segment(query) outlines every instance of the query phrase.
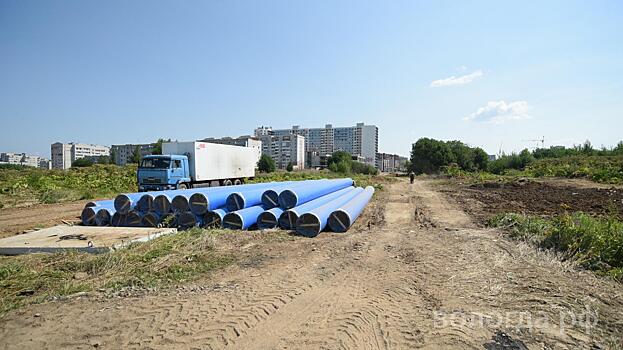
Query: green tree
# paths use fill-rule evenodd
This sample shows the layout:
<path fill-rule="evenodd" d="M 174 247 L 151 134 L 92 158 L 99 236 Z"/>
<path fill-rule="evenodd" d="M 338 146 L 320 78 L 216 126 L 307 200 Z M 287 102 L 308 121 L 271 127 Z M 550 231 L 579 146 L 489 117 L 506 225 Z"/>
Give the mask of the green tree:
<path fill-rule="evenodd" d="M 117 164 L 117 156 L 116 152 L 114 148 L 111 148 L 110 154 L 109 159 L 110 157 L 110 163 L 113 164 Z"/>
<path fill-rule="evenodd" d="M 287 165 L 286 170 L 289 172 L 293 171 L 293 166 L 294 168 L 293 162 L 289 162 Z"/>
<path fill-rule="evenodd" d="M 343 162 L 349 163 L 352 161 L 352 157 L 348 152 L 342 151 L 336 151 L 331 155 L 327 161 L 327 165 L 330 169 L 331 168 L 331 164 L 337 164 L 333 167 L 336 167 L 338 163 Z"/>
<path fill-rule="evenodd" d="M 162 138 L 159 138 L 154 145 L 152 149 L 152 154 L 155 155 L 161 155 L 162 153 L 162 144 L 165 142 L 171 142 L 171 140 L 170 138 L 166 140 Z"/>
<path fill-rule="evenodd" d="M 482 148 L 478 147 L 473 149 L 472 154 L 473 152 L 473 161 L 476 168 L 481 171 L 486 171 L 488 167 L 489 159 L 488 155 Z"/>
<path fill-rule="evenodd" d="M 270 173 L 275 171 L 276 169 L 276 165 L 274 160 L 269 156 L 265 154 L 262 154 L 257 164 L 258 170 L 261 172 L 266 173 Z"/>
<path fill-rule="evenodd" d="M 94 163 L 91 159 L 87 158 L 79 158 L 81 159 L 76 159 L 76 160 L 72 162 L 72 167 L 88 167 L 93 165 Z"/>
<path fill-rule="evenodd" d="M 445 142 L 427 138 L 420 138 L 416 143 L 412 145 L 411 160 L 413 170 L 416 174 L 429 173 L 437 173 L 442 166 L 446 166 L 455 161 L 453 155 L 451 148 Z"/>
<path fill-rule="evenodd" d="M 138 146 L 137 145 L 132 155 L 129 159 L 129 163 L 134 163 L 138 164 L 139 163 L 141 158 L 140 151 L 140 147 Z"/>

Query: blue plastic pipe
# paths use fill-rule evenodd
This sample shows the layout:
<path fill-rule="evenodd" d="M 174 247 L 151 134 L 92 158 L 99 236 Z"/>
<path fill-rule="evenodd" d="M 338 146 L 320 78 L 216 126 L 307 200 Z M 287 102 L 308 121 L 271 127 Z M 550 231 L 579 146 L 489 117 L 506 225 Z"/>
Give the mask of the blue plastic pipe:
<path fill-rule="evenodd" d="M 225 228 L 241 230 L 245 230 L 255 224 L 259 215 L 266 210 L 260 205 L 259 205 L 232 212 L 230 212 L 225 215 L 223 219 L 223 227 Z"/>
<path fill-rule="evenodd" d="M 98 226 L 106 226 L 110 225 L 111 219 L 115 212 L 115 209 L 110 207 L 106 208 L 107 207 L 103 207 L 97 211 L 95 219 L 95 224 Z"/>
<path fill-rule="evenodd" d="M 270 188 L 265 190 L 262 194 L 261 199 L 261 203 L 265 208 L 270 209 L 279 206 L 279 202 L 278 198 L 280 193 L 287 189 L 293 189 L 302 186 L 315 186 L 316 183 L 330 181 L 326 179 L 320 179 L 318 180 L 309 180 L 292 182 L 286 186 L 281 187 L 277 188 Z"/>
<path fill-rule="evenodd" d="M 322 196 L 353 185 L 353 180 L 349 178 L 344 179 L 328 180 L 324 182 L 318 183 L 311 186 L 298 186 L 295 188 L 282 191 L 279 196 L 279 205 L 284 209 L 289 209 L 318 198 Z"/>
<path fill-rule="evenodd" d="M 144 193 L 138 201 L 137 201 L 135 209 L 140 211 L 144 213 L 147 213 L 154 210 L 154 200 L 157 195 L 157 194 L 149 192 L 148 193 Z"/>
<path fill-rule="evenodd" d="M 212 210 L 226 206 L 227 197 L 234 192 L 245 192 L 269 188 L 271 187 L 284 185 L 291 182 L 270 182 L 268 183 L 262 183 L 243 185 L 220 187 L 214 188 L 214 191 L 201 191 L 201 189 L 191 195 L 188 200 L 188 204 L 192 212 L 198 215 L 203 215 L 210 210 Z"/>
<path fill-rule="evenodd" d="M 203 226 L 203 216 L 198 216 L 193 213 L 189 211 L 185 211 L 187 212 L 182 212 L 177 215 L 177 224 L 178 228 L 183 229 L 188 229 L 197 226 Z"/>
<path fill-rule="evenodd" d="M 258 205 L 263 204 L 263 198 L 264 194 L 267 190 L 263 187 L 262 187 L 249 190 L 241 189 L 228 195 L 226 202 L 226 206 L 229 211 L 234 211 Z M 296 185 L 293 183 L 280 183 L 269 187 L 269 190 L 279 191 L 280 192 L 285 189 L 290 188 Z M 313 182 L 307 181 L 302 181 L 298 184 L 304 183 L 313 187 Z M 266 208 L 272 208 L 275 206 L 265 207 Z"/>
<path fill-rule="evenodd" d="M 222 227 L 223 218 L 228 212 L 229 211 L 225 208 L 218 208 L 220 209 L 211 210 L 204 214 L 204 227 Z"/>
<path fill-rule="evenodd" d="M 274 228 L 278 226 L 278 219 L 284 210 L 278 207 L 273 208 L 265 211 L 260 214 L 257 219 L 257 225 L 259 229 L 267 229 Z"/>
<path fill-rule="evenodd" d="M 97 212 L 101 209 L 112 209 L 114 213 L 114 207 L 110 205 L 106 206 L 107 205 L 99 205 L 97 206 L 91 206 L 85 207 L 82 211 L 80 216 L 82 224 L 87 226 L 91 226 L 96 225 L 96 218 Z"/>
<path fill-rule="evenodd" d="M 142 220 L 144 215 L 145 214 L 137 210 L 132 210 L 127 214 L 126 219 L 126 221 L 124 226 L 137 227 L 141 227 L 142 225 Z"/>
<path fill-rule="evenodd" d="M 116 212 L 114 213 L 111 219 L 111 225 L 114 226 L 118 227 L 121 226 L 125 226 L 126 222 L 127 215 L 119 213 L 120 212 Z"/>
<path fill-rule="evenodd" d="M 114 200 L 102 200 L 100 201 L 91 201 L 87 203 L 86 203 L 85 207 L 89 207 L 104 206 L 108 207 L 110 206 L 114 206 Z"/>
<path fill-rule="evenodd" d="M 359 187 L 348 193 L 322 205 L 303 214 L 299 217 L 296 223 L 296 231 L 297 233 L 307 237 L 315 237 L 326 227 L 328 218 L 334 210 L 339 208 L 347 203 L 364 190 L 363 188 Z"/>
<path fill-rule="evenodd" d="M 128 214 L 136 205 L 136 204 L 143 195 L 143 193 L 129 193 L 125 194 L 121 194 L 117 196 L 114 200 L 114 206 L 117 212 L 124 214 Z"/>
<path fill-rule="evenodd" d="M 350 228 L 369 202 L 374 193 L 374 187 L 369 186 L 353 198 L 351 200 L 332 212 L 328 219 L 328 225 L 331 230 L 335 232 L 345 232 Z"/>
<path fill-rule="evenodd" d="M 350 192 L 354 190 L 354 187 L 351 186 L 334 192 L 318 198 L 293 208 L 289 209 L 285 211 L 280 214 L 278 222 L 279 226 L 283 229 L 295 229 L 296 223 L 300 215 L 308 211 L 324 204 Z"/>
<path fill-rule="evenodd" d="M 141 221 L 142 226 L 149 227 L 158 227 L 161 221 L 161 217 L 162 216 L 157 213 L 152 211 L 153 212 L 149 212 L 145 213 Z"/>

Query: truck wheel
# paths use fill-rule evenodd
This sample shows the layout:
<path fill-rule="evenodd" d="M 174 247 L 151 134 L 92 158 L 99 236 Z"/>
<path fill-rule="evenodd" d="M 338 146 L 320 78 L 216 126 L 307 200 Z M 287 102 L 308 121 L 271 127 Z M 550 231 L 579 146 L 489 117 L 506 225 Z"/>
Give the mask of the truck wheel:
<path fill-rule="evenodd" d="M 241 185 L 242 183 L 243 182 L 239 179 L 235 179 L 233 183 L 235 185 Z"/>
<path fill-rule="evenodd" d="M 228 179 L 223 181 L 223 186 L 230 186 L 232 185 L 232 181 Z"/>
<path fill-rule="evenodd" d="M 187 189 L 187 185 L 185 184 L 179 184 L 177 187 L 177 189 L 182 190 Z"/>

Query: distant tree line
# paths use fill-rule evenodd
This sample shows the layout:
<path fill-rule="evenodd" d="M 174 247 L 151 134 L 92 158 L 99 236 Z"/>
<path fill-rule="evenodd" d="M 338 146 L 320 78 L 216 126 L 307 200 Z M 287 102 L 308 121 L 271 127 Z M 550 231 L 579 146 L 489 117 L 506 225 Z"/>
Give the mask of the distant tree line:
<path fill-rule="evenodd" d="M 465 171 L 487 171 L 497 174 L 501 174 L 510 169 L 522 170 L 536 160 L 548 158 L 560 158 L 574 156 L 623 156 L 623 141 L 619 142 L 616 147 L 595 149 L 589 141 L 572 147 L 554 146 L 547 148 L 538 148 L 532 151 L 525 149 L 518 153 L 503 154 L 494 161 L 489 161 L 487 153 L 483 149 L 476 147 L 471 147 L 459 141 L 444 141 L 427 138 L 420 138 L 412 147 L 409 169 L 417 174 L 427 174 L 440 173 L 445 167 L 453 166 Z"/>
<path fill-rule="evenodd" d="M 343 151 L 335 151 L 327 161 L 327 166 L 330 171 L 339 173 L 344 174 L 365 174 L 374 175 L 378 174 L 378 170 L 374 166 L 353 160 L 351 154 L 347 152 Z"/>

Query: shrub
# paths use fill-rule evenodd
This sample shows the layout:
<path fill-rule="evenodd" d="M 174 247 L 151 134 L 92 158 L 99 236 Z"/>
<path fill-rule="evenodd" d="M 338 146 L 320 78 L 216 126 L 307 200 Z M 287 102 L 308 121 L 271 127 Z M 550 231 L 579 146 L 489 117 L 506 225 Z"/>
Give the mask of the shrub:
<path fill-rule="evenodd" d="M 88 167 L 93 165 L 94 163 L 91 159 L 87 158 L 79 158 L 81 159 L 76 159 L 76 160 L 72 162 L 72 167 Z"/>

